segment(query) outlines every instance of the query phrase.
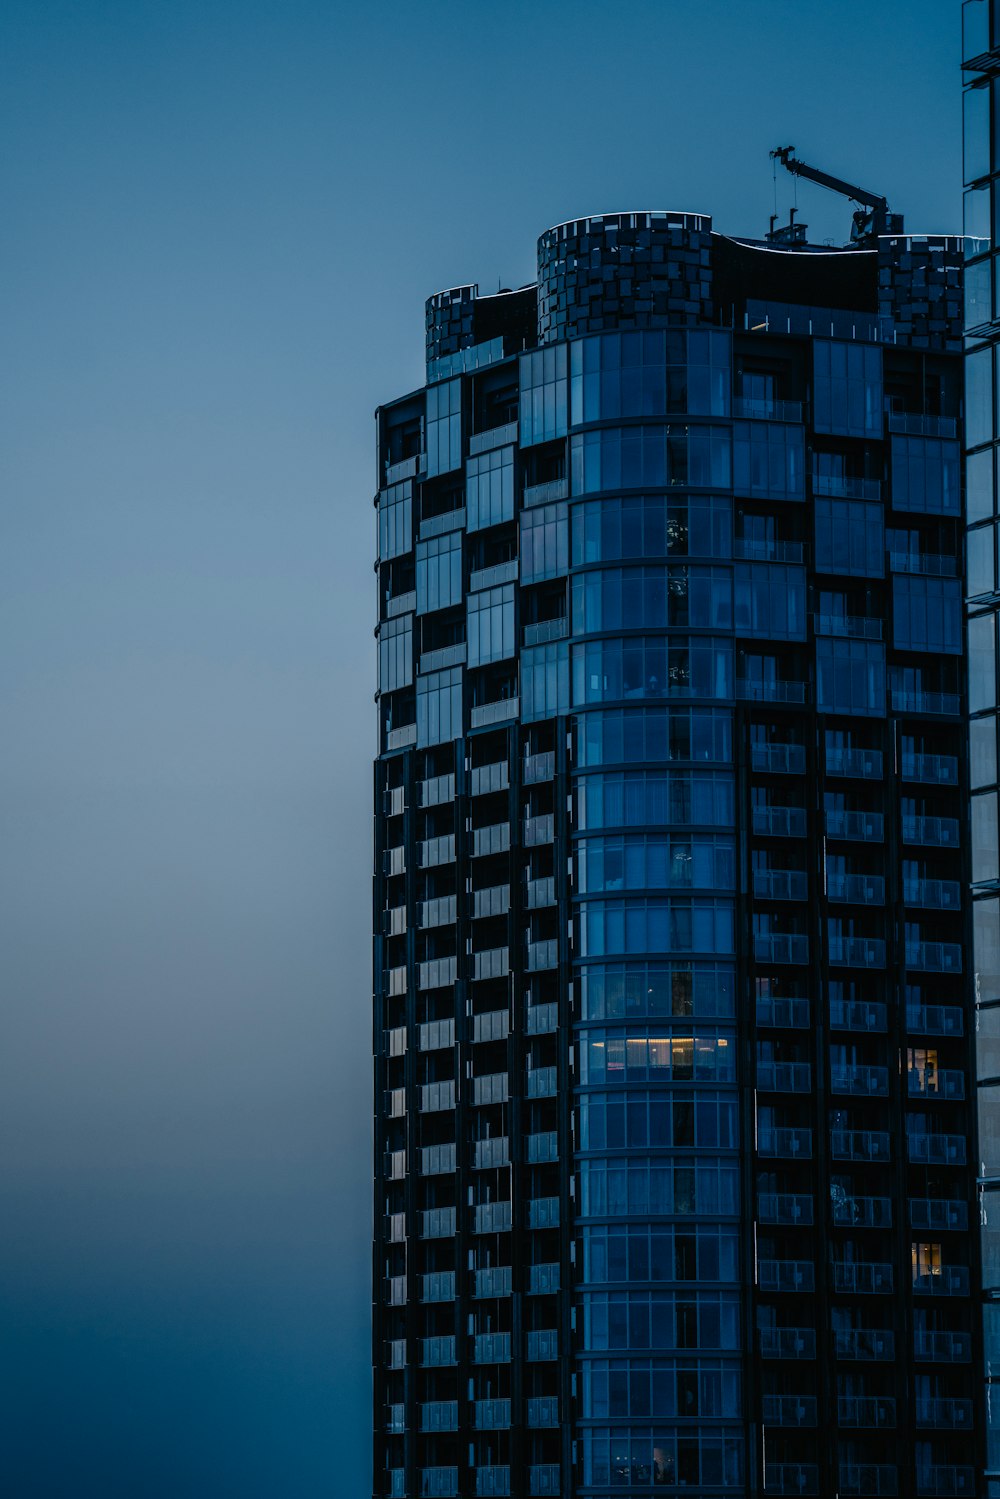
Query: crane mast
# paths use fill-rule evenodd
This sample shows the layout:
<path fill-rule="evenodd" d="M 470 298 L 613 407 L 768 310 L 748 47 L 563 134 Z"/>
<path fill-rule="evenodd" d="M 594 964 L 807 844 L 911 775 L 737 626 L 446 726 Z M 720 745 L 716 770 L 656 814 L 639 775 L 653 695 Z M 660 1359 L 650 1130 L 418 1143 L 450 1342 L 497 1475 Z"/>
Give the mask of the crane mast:
<path fill-rule="evenodd" d="M 792 175 L 813 182 L 845 197 L 857 205 L 853 217 L 851 243 L 857 247 L 872 248 L 880 235 L 901 233 L 903 229 L 903 215 L 891 213 L 886 196 L 871 192 L 803 162 L 793 156 L 794 146 L 783 146 L 770 152 L 771 159 L 780 162 Z M 795 224 L 795 210 L 791 209 L 789 225 L 776 228 L 774 217 L 767 238 L 770 243 L 785 244 L 805 243 L 805 225 Z"/>

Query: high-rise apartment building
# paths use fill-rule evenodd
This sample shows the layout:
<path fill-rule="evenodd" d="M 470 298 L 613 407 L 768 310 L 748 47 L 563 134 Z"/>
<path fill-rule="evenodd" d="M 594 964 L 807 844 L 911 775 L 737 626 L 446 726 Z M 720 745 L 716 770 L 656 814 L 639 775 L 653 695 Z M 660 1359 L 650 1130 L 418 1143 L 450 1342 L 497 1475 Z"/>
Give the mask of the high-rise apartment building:
<path fill-rule="evenodd" d="M 717 234 L 706 215 L 610 214 L 557 225 L 538 241 L 538 284 L 485 297 L 468 285 L 432 296 L 426 308 L 427 385 L 378 410 L 379 735 L 376 787 L 375 1496 L 611 1496 L 675 1487 L 690 1495 L 971 1495 L 978 1492 L 980 1345 L 972 1016 L 966 942 L 966 682 L 962 610 L 962 239 L 863 234 L 849 250 L 810 248 L 797 225 L 757 242 Z"/>
<path fill-rule="evenodd" d="M 971 944 L 978 1084 L 978 1134 L 987 1434 L 985 1494 L 1000 1496 L 1000 1114 L 1000 823 L 998 819 L 997 680 L 997 621 L 1000 598 L 997 564 L 997 440 L 1000 435 L 1000 291 L 997 284 L 996 229 L 1000 203 L 997 181 L 1000 170 L 1000 7 L 992 0 L 971 0 L 963 8 L 965 239 L 966 424 L 966 590 L 968 611 L 970 820 Z"/>

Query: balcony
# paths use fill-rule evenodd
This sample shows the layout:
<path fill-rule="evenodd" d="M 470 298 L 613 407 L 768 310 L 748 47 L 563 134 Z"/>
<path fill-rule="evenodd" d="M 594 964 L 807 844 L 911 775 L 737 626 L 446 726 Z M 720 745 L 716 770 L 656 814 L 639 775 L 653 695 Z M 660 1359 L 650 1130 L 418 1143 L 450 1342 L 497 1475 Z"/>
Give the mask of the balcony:
<path fill-rule="evenodd" d="M 957 435 L 957 421 L 953 418 L 894 410 L 888 410 L 887 415 L 888 432 L 919 436 L 940 437 L 954 439 Z"/>
<path fill-rule="evenodd" d="M 751 748 L 751 769 L 757 773 L 804 775 L 806 768 L 806 754 L 804 746 L 795 744 L 773 743 L 752 743 Z"/>
<path fill-rule="evenodd" d="M 556 905 L 555 879 L 551 876 L 532 879 L 527 879 L 526 886 L 527 906 L 529 910 L 542 909 Z"/>
<path fill-rule="evenodd" d="M 510 1486 L 510 1471 L 509 1466 L 491 1465 L 478 1467 L 475 1471 L 475 1493 L 478 1499 L 485 1499 L 485 1496 L 509 1496 L 511 1491 Z"/>
<path fill-rule="evenodd" d="M 902 818 L 902 839 L 905 844 L 955 848 L 959 847 L 959 819 L 934 816 L 923 816 L 904 814 Z"/>
<path fill-rule="evenodd" d="M 510 1029 L 510 1012 L 505 1008 L 480 1012 L 472 1017 L 472 1039 L 475 1044 L 506 1040 Z"/>
<path fill-rule="evenodd" d="M 812 1293 L 815 1288 L 814 1267 L 812 1261 L 778 1260 L 759 1260 L 757 1266 L 757 1277 L 759 1289 L 765 1293 L 789 1294 L 800 1293 Z"/>
<path fill-rule="evenodd" d="M 453 987 L 457 979 L 457 959 L 454 955 L 422 961 L 418 966 L 418 989 L 423 990 Z"/>
<path fill-rule="evenodd" d="M 972 1466 L 960 1465 L 938 1464 L 918 1467 L 916 1478 L 916 1491 L 918 1496 L 971 1496 L 976 1494 L 975 1470 Z"/>
<path fill-rule="evenodd" d="M 456 1279 L 454 1271 L 439 1271 L 425 1274 L 421 1277 L 421 1300 L 426 1303 L 438 1303 L 454 1301 L 456 1293 Z"/>
<path fill-rule="evenodd" d="M 830 1134 L 831 1157 L 836 1160 L 887 1163 L 890 1159 L 890 1136 L 886 1131 L 832 1130 Z"/>
<path fill-rule="evenodd" d="M 756 1007 L 756 1020 L 758 1027 L 781 1029 L 808 1029 L 810 1014 L 809 999 L 796 997 L 774 998 L 757 998 Z"/>
<path fill-rule="evenodd" d="M 421 674 L 433 672 L 450 667 L 463 665 L 466 661 L 467 647 L 465 642 L 459 642 L 434 650 L 421 651 L 418 668 Z"/>
<path fill-rule="evenodd" d="M 474 1425 L 476 1429 L 496 1430 L 507 1429 L 510 1425 L 510 1399 L 482 1399 L 474 1402 Z"/>
<path fill-rule="evenodd" d="M 533 1362 L 542 1362 L 555 1360 L 558 1356 L 558 1334 L 556 1330 L 530 1330 L 526 1336 L 526 1359 Z"/>
<path fill-rule="evenodd" d="M 469 440 L 469 456 L 475 456 L 492 449 L 518 443 L 518 424 L 516 420 L 470 435 Z"/>
<path fill-rule="evenodd" d="M 524 625 L 522 635 L 523 647 L 529 647 L 558 640 L 568 636 L 568 620 L 564 615 L 554 618 Z"/>
<path fill-rule="evenodd" d="M 961 703 L 959 694 L 925 690 L 892 688 L 890 692 L 891 707 L 893 712 L 926 716 L 959 716 Z"/>
<path fill-rule="evenodd" d="M 818 1466 L 814 1464 L 767 1462 L 764 1468 L 764 1494 L 814 1496 L 819 1494 Z"/>
<path fill-rule="evenodd" d="M 470 791 L 473 796 L 489 794 L 507 790 L 509 786 L 509 765 L 507 761 L 499 761 L 490 764 L 474 767 L 471 772 L 470 783 Z"/>
<path fill-rule="evenodd" d="M 831 1000 L 829 1005 L 831 1029 L 873 1034 L 882 1033 L 887 1030 L 887 1008 L 884 1003 L 872 1001 L 853 1001 Z"/>
<path fill-rule="evenodd" d="M 471 592 L 517 582 L 518 578 L 518 562 L 515 558 L 504 562 L 471 572 L 469 588 Z"/>
<path fill-rule="evenodd" d="M 430 1337 L 419 1340 L 420 1364 L 426 1367 L 447 1367 L 456 1365 L 456 1338 L 452 1335 Z"/>
<path fill-rule="evenodd" d="M 812 1158 L 813 1150 L 813 1133 L 811 1129 L 787 1127 L 783 1128 L 759 1127 L 757 1137 L 757 1153 L 759 1157 L 770 1158 L 807 1160 Z"/>
<path fill-rule="evenodd" d="M 759 702 L 786 703 L 796 705 L 804 705 L 807 699 L 808 686 L 804 681 L 771 679 L 765 680 L 736 678 L 736 699 Z"/>
<path fill-rule="evenodd" d="M 417 783 L 418 802 L 421 807 L 427 807 L 446 804 L 455 800 L 456 785 L 454 772 L 440 775 L 423 779 Z"/>
<path fill-rule="evenodd" d="M 911 1067 L 907 1073 L 907 1096 L 937 1100 L 960 1101 L 965 1098 L 965 1073 L 957 1069 L 923 1068 Z"/>
<path fill-rule="evenodd" d="M 405 966 L 399 966 L 385 971 L 385 991 L 389 997 L 397 997 L 407 993 L 407 970 Z"/>
<path fill-rule="evenodd" d="M 894 1464 L 850 1463 L 840 1463 L 839 1468 L 839 1494 L 845 1496 L 895 1496 L 898 1492 L 898 1470 Z"/>
<path fill-rule="evenodd" d="M 868 1097 L 888 1095 L 888 1071 L 887 1067 L 856 1064 L 831 1064 L 831 1093 Z"/>
<path fill-rule="evenodd" d="M 755 933 L 754 938 L 754 956 L 757 963 L 765 965 L 807 965 L 809 960 L 809 939 L 805 934 Z"/>
<path fill-rule="evenodd" d="M 407 479 L 414 478 L 425 470 L 426 464 L 426 453 L 416 453 L 400 459 L 393 463 L 386 463 L 384 475 L 383 488 Z"/>
<path fill-rule="evenodd" d="M 832 1215 L 834 1225 L 838 1227 L 867 1228 L 882 1229 L 892 1227 L 892 1203 L 889 1197 L 859 1196 L 855 1195 L 842 1197 L 832 1202 Z"/>
<path fill-rule="evenodd" d="M 418 539 L 422 541 L 458 529 L 464 528 L 466 524 L 466 510 L 463 505 L 435 515 L 423 518 L 420 523 L 418 535 Z"/>
<path fill-rule="evenodd" d="M 810 1226 L 813 1222 L 813 1197 L 807 1194 L 759 1192 L 757 1200 L 757 1219 L 760 1224 L 791 1226 Z"/>
<path fill-rule="evenodd" d="M 965 1332 L 951 1331 L 926 1331 L 916 1330 L 914 1334 L 914 1361 L 920 1362 L 946 1363 L 950 1364 L 971 1362 L 971 1335 Z"/>
<path fill-rule="evenodd" d="M 543 1004 L 528 1004 L 526 1008 L 526 1034 L 531 1035 L 537 1035 L 553 1033 L 558 1029 L 558 1005 L 555 1001 Z"/>
<path fill-rule="evenodd" d="M 799 401 L 783 400 L 773 398 L 755 399 L 734 395 L 732 406 L 734 418 L 757 420 L 770 420 L 794 423 L 801 423 L 803 419 L 803 403 Z"/>
<path fill-rule="evenodd" d="M 950 1134 L 910 1133 L 907 1137 L 907 1147 L 908 1159 L 912 1164 L 925 1165 L 947 1165 L 960 1166 L 966 1164 L 966 1139 L 964 1135 Z"/>
<path fill-rule="evenodd" d="M 421 1175 L 428 1176 L 450 1174 L 456 1170 L 457 1158 L 456 1145 L 453 1141 L 440 1144 L 422 1147 L 420 1152 L 421 1164 Z"/>
<path fill-rule="evenodd" d="M 519 697 L 512 696 L 470 707 L 470 728 L 475 729 L 519 719 L 520 714 Z"/>
<path fill-rule="evenodd" d="M 779 1062 L 758 1060 L 756 1068 L 756 1082 L 758 1091 L 786 1093 L 810 1093 L 812 1089 L 812 1073 L 811 1064 L 804 1062 Z"/>
<path fill-rule="evenodd" d="M 523 777 L 525 784 L 537 784 L 552 780 L 555 773 L 555 751 L 547 751 L 526 756 L 524 763 L 524 773 Z"/>
<path fill-rule="evenodd" d="M 852 1328 L 852 1329 L 834 1329 L 834 1349 L 836 1358 L 851 1361 L 868 1361 L 891 1362 L 895 1356 L 895 1338 L 892 1330 L 884 1329 Z"/>
<path fill-rule="evenodd" d="M 561 1480 L 561 1470 L 559 1464 L 544 1464 L 529 1466 L 529 1496 L 553 1496 L 554 1499 L 562 1493 Z"/>
<path fill-rule="evenodd" d="M 417 847 L 418 867 L 422 868 L 435 867 L 454 862 L 456 857 L 456 846 L 454 833 L 419 841 Z"/>
<path fill-rule="evenodd" d="M 858 904 L 872 906 L 883 906 L 885 899 L 885 879 L 881 876 L 871 875 L 834 873 L 827 876 L 827 893 L 830 903 Z"/>
<path fill-rule="evenodd" d="M 473 967 L 472 980 L 482 980 L 502 978 L 506 977 L 510 968 L 508 947 L 504 946 L 472 953 Z"/>
<path fill-rule="evenodd" d="M 833 1289 L 839 1294 L 852 1295 L 876 1295 L 891 1294 L 893 1287 L 893 1266 L 886 1262 L 872 1262 L 834 1261 L 832 1268 Z"/>
<path fill-rule="evenodd" d="M 906 1026 L 909 1033 L 949 1037 L 961 1037 L 964 1033 L 964 1013 L 959 1006 L 930 1005 L 932 1006 L 906 1006 Z"/>
<path fill-rule="evenodd" d="M 457 898 L 453 895 L 448 895 L 418 902 L 418 925 L 423 930 L 453 925 L 457 922 Z"/>
<path fill-rule="evenodd" d="M 509 823 L 497 823 L 472 830 L 472 856 L 489 856 L 508 851 L 510 847 L 510 839 L 511 831 Z"/>
<path fill-rule="evenodd" d="M 962 1266 L 943 1266 L 934 1273 L 913 1276 L 913 1294 L 946 1297 L 967 1297 L 970 1293 L 970 1275 L 968 1269 Z"/>
<path fill-rule="evenodd" d="M 527 1424 L 530 1429 L 541 1429 L 554 1428 L 559 1425 L 559 1404 L 558 1397 L 530 1397 L 527 1402 Z"/>
<path fill-rule="evenodd" d="M 522 496 L 522 504 L 526 507 L 532 507 L 536 505 L 553 503 L 566 499 L 568 495 L 568 481 L 565 477 L 525 487 Z"/>
<path fill-rule="evenodd" d="M 558 1161 L 558 1136 L 556 1130 L 529 1134 L 526 1138 L 526 1152 L 525 1159 L 530 1164 L 540 1164 Z"/>
<path fill-rule="evenodd" d="M 510 1332 L 493 1332 L 475 1335 L 473 1345 L 473 1361 L 478 1364 L 506 1363 L 510 1361 Z"/>
<path fill-rule="evenodd" d="M 878 480 L 826 474 L 813 473 L 812 483 L 814 495 L 821 496 L 876 501 L 881 499 L 881 484 Z"/>
<path fill-rule="evenodd" d="M 473 1168 L 480 1170 L 499 1169 L 510 1165 L 509 1144 L 509 1137 L 505 1135 L 497 1135 L 474 1142 Z"/>
<path fill-rule="evenodd" d="M 955 577 L 957 570 L 957 559 L 954 555 L 907 551 L 890 551 L 888 555 L 889 570 L 894 573 L 898 572 L 943 577 Z"/>
<path fill-rule="evenodd" d="M 759 1330 L 760 1356 L 765 1359 L 816 1359 L 816 1334 L 813 1328 L 783 1328 L 764 1328 Z"/>
<path fill-rule="evenodd" d="M 733 554 L 736 559 L 744 560 L 800 564 L 804 561 L 805 549 L 803 543 L 766 539 L 760 540 L 738 537 L 733 542 Z"/>
<path fill-rule="evenodd" d="M 454 1109 L 456 1102 L 456 1084 L 453 1078 L 420 1085 L 420 1112 L 425 1113 L 441 1112 Z"/>
<path fill-rule="evenodd" d="M 937 754 L 917 753 L 908 754 L 904 753 L 902 757 L 901 772 L 902 780 L 937 785 L 958 786 L 958 756 Z"/>
<path fill-rule="evenodd" d="M 440 1432 L 450 1432 L 458 1430 L 458 1401 L 437 1401 L 420 1404 L 420 1427 L 421 1431 Z"/>
<path fill-rule="evenodd" d="M 500 1265 L 477 1270 L 475 1274 L 475 1284 L 474 1295 L 476 1299 L 492 1299 L 509 1297 L 512 1293 L 512 1269 L 510 1265 Z"/>
<path fill-rule="evenodd" d="M 828 837 L 845 841 L 884 842 L 884 819 L 883 814 L 876 812 L 848 810 L 827 810 L 825 814 L 825 829 Z"/>
<path fill-rule="evenodd" d="M 910 1198 L 908 1203 L 911 1228 L 933 1231 L 957 1231 L 966 1232 L 968 1228 L 968 1207 L 965 1201 L 953 1199 L 933 1198 Z"/>
<path fill-rule="evenodd" d="M 828 945 L 829 962 L 831 967 L 851 967 L 884 969 L 886 945 L 883 939 L 853 937 L 831 936 Z"/>
<path fill-rule="evenodd" d="M 560 1218 L 560 1202 L 557 1196 L 531 1199 L 528 1203 L 528 1230 L 539 1230 L 559 1227 Z"/>
<path fill-rule="evenodd" d="M 755 898 L 779 901 L 793 901 L 804 902 L 808 900 L 808 878 L 806 872 L 756 868 L 753 872 L 753 893 Z"/>
<path fill-rule="evenodd" d="M 807 820 L 805 810 L 797 807 L 773 806 L 754 806 L 752 810 L 752 831 L 755 836 L 786 837 L 804 838 L 806 836 Z"/>
<path fill-rule="evenodd" d="M 558 1262 L 531 1264 L 528 1270 L 529 1279 L 528 1286 L 528 1295 L 548 1295 L 557 1293 L 560 1286 L 560 1267 Z"/>
<path fill-rule="evenodd" d="M 413 612 L 416 608 L 416 593 L 414 589 L 406 592 L 385 598 L 385 611 L 387 618 L 396 618 L 403 614 Z M 415 724 L 406 727 L 413 728 L 413 739 L 415 743 Z"/>
<path fill-rule="evenodd" d="M 558 968 L 558 939 L 548 939 L 542 941 L 528 942 L 527 949 L 527 967 L 528 971 L 534 972 Z"/>
<path fill-rule="evenodd" d="M 534 1099 L 550 1097 L 555 1097 L 557 1092 L 557 1066 L 550 1066 L 530 1068 L 527 1074 L 527 1084 L 526 1093 L 528 1098 Z"/>
<path fill-rule="evenodd" d="M 762 1421 L 764 1425 L 798 1428 L 814 1428 L 817 1424 L 817 1402 L 815 1397 L 809 1396 L 763 1394 L 762 1399 Z"/>
<path fill-rule="evenodd" d="M 554 839 L 554 814 L 549 813 L 540 815 L 527 817 L 524 822 L 523 835 L 525 847 L 536 847 L 551 843 Z"/>
<path fill-rule="evenodd" d="M 961 888 L 958 881 L 935 879 L 906 878 L 903 882 L 903 898 L 906 905 L 923 908 L 959 911 L 961 904 Z"/>
<path fill-rule="evenodd" d="M 423 1239 L 453 1238 L 456 1231 L 456 1210 L 454 1206 L 431 1208 L 420 1213 L 420 1234 Z"/>
<path fill-rule="evenodd" d="M 420 1499 L 454 1499 L 458 1494 L 458 1467 L 434 1467 L 420 1469 Z"/>
<path fill-rule="evenodd" d="M 387 1405 L 386 1431 L 392 1434 L 400 1434 L 405 1432 L 405 1406 L 401 1403 Z"/>
<path fill-rule="evenodd" d="M 838 746 L 828 746 L 825 755 L 825 767 L 828 775 L 849 779 L 881 780 L 883 776 L 883 754 L 879 750 Z"/>
<path fill-rule="evenodd" d="M 881 641 L 883 630 L 882 621 L 868 616 L 858 616 L 817 613 L 813 615 L 814 629 L 816 635 Z"/>
<path fill-rule="evenodd" d="M 506 915 L 510 908 L 510 885 L 504 884 L 473 891 L 473 918 L 478 919 Z"/>
<path fill-rule="evenodd" d="M 917 1428 L 924 1429 L 959 1430 L 972 1430 L 973 1420 L 972 1400 L 957 1398 L 925 1398 L 917 1397 L 915 1411 Z"/>
<path fill-rule="evenodd" d="M 473 1103 L 477 1106 L 483 1106 L 506 1103 L 509 1097 L 509 1082 L 507 1072 L 481 1075 L 473 1079 Z"/>

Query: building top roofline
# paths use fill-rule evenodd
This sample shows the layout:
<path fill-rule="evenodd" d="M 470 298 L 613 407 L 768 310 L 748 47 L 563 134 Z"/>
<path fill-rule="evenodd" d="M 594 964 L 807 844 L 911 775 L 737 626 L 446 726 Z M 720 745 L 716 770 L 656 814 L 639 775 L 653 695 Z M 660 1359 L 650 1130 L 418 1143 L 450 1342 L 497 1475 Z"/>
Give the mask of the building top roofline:
<path fill-rule="evenodd" d="M 630 210 L 608 211 L 599 213 L 575 215 L 568 219 L 546 228 L 538 238 L 554 233 L 570 224 L 596 224 L 606 220 L 630 218 L 697 220 L 711 228 L 711 215 L 696 211 L 669 209 L 657 210 Z"/>

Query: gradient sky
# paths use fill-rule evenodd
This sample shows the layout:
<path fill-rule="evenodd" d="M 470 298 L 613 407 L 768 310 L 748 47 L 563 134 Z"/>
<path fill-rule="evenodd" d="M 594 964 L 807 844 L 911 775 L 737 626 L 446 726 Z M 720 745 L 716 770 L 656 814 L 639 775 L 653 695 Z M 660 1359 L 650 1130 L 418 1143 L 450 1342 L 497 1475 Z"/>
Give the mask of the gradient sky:
<path fill-rule="evenodd" d="M 0 1490 L 20 1499 L 363 1499 L 368 1490 L 370 756 L 374 746 L 373 407 L 422 381 L 423 299 L 439 288 L 478 279 L 484 291 L 533 279 L 536 236 L 548 225 L 590 212 L 654 207 L 707 211 L 723 231 L 763 233 L 773 203 L 769 148 L 794 141 L 802 157 L 887 194 L 912 231 L 960 230 L 958 0 L 641 0 L 356 4 L 302 0 L 5 0 L 0 17 L 0 712 L 2 1034 L 0 1038 Z M 847 236 L 851 205 L 803 184 L 797 198 L 816 239 Z M 782 215 L 793 198 L 788 177 L 777 186 Z"/>

